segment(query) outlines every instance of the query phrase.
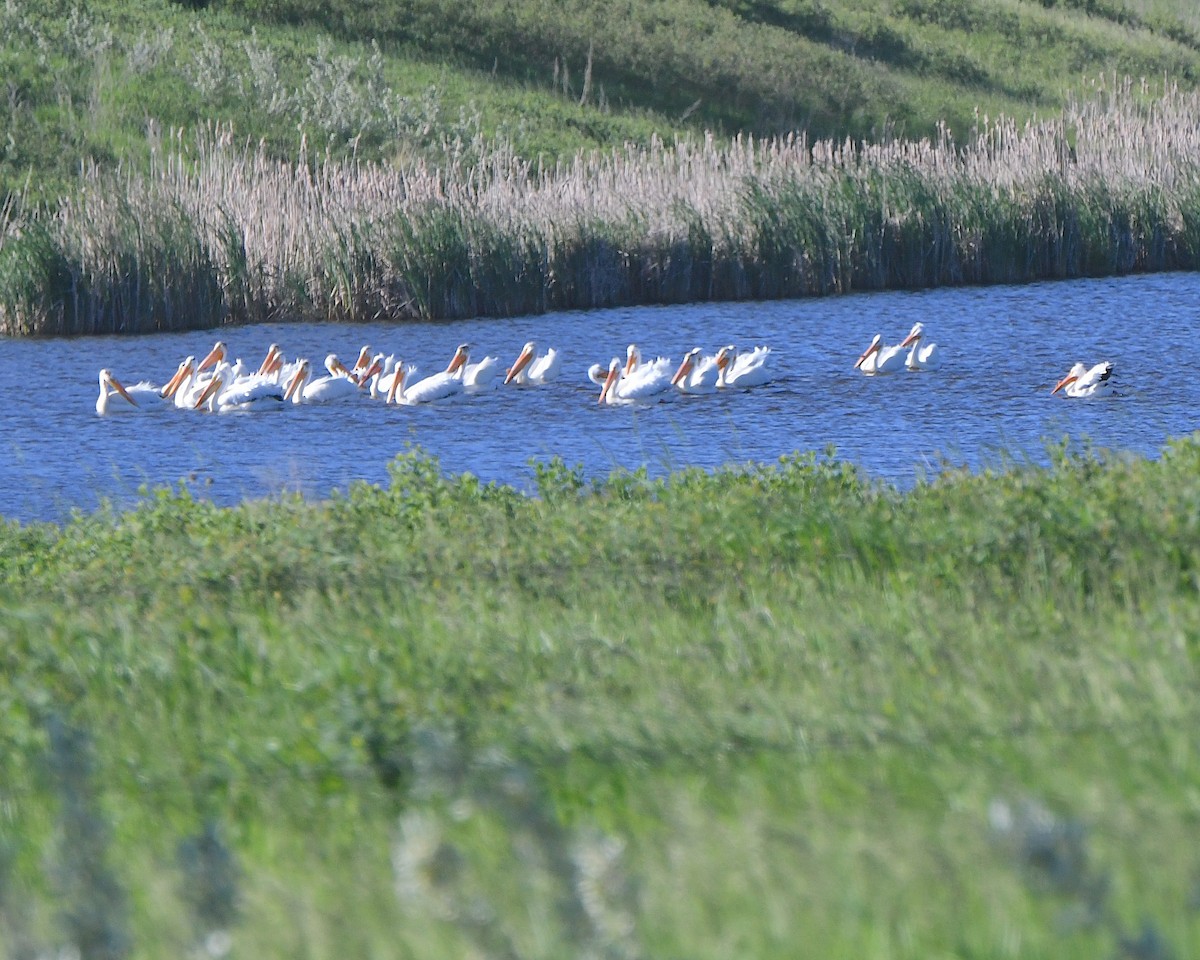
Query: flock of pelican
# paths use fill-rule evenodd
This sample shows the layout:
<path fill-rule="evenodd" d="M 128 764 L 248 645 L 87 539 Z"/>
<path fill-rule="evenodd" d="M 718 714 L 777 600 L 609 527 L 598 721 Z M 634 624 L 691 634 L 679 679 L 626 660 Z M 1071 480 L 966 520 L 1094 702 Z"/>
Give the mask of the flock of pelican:
<path fill-rule="evenodd" d="M 869 345 L 857 359 L 853 367 L 870 376 L 904 371 L 921 371 L 936 367 L 941 359 L 935 342 L 926 343 L 923 324 L 917 321 L 912 327 L 908 335 L 897 345 L 882 345 L 882 334 L 876 334 Z M 1071 398 L 1101 397 L 1111 395 L 1113 364 L 1107 360 L 1089 367 L 1081 362 L 1075 363 L 1067 374 L 1051 390 L 1052 395 L 1062 390 L 1065 396 Z"/>
<path fill-rule="evenodd" d="M 182 360 L 172 378 L 160 386 L 145 380 L 127 387 L 107 368 L 100 371 L 96 412 L 101 415 L 169 407 L 216 413 L 282 404 L 312 404 L 365 395 L 388 404 L 415 405 L 491 390 L 506 385 L 539 386 L 557 379 L 562 369 L 562 356 L 554 347 L 539 355 L 536 342 L 527 342 L 509 368 L 502 370 L 497 356 L 486 356 L 477 362 L 470 361 L 471 344 L 459 344 L 445 369 L 418 380 L 415 366 L 363 347 L 351 368 L 332 353 L 325 358 L 323 375 L 316 376 L 308 358 L 285 362 L 281 348 L 273 343 L 256 370 L 238 360 L 230 362 L 228 346 L 220 340 L 199 362 L 193 355 Z M 677 369 L 664 357 L 644 362 L 639 347 L 630 344 L 624 361 L 615 357 L 607 368 L 594 363 L 587 374 L 601 389 L 598 402 L 609 405 L 656 399 L 673 389 L 693 394 L 766 383 L 771 377 L 766 364 L 771 348 L 761 346 L 746 354 L 739 353 L 735 345 L 726 345 L 710 356 L 703 356 L 700 347 L 688 352 Z"/>
<path fill-rule="evenodd" d="M 227 345 L 220 340 L 204 358 L 186 357 L 168 382 L 160 386 L 145 381 L 126 387 L 107 368 L 100 371 L 96 412 L 101 415 L 166 407 L 219 412 L 283 403 L 312 404 L 365 395 L 389 404 L 413 405 L 439 401 L 509 385 L 536 386 L 556 380 L 562 369 L 562 355 L 553 347 L 539 355 L 535 341 L 526 343 L 510 366 L 502 371 L 495 355 L 471 363 L 470 344 L 459 344 L 445 369 L 418 380 L 415 366 L 363 346 L 353 367 L 347 367 L 334 353 L 325 357 L 324 374 L 316 377 L 308 358 L 285 362 L 281 348 L 274 343 L 253 373 L 240 359 L 230 362 Z M 678 367 L 665 357 L 644 360 L 638 346 L 630 344 L 624 360 L 615 356 L 606 367 L 596 362 L 588 370 L 588 378 L 601 387 L 597 403 L 615 406 L 657 399 L 672 391 L 698 395 L 764 384 L 773 377 L 768 362 L 772 348 L 761 345 L 743 354 L 731 343 L 706 356 L 699 346 L 687 352 Z M 899 344 L 885 346 L 877 333 L 853 366 L 868 376 L 936 368 L 940 359 L 936 343 L 926 341 L 923 324 L 918 321 Z M 1073 398 L 1102 396 L 1111 392 L 1113 363 L 1103 362 L 1090 367 L 1077 362 L 1051 391 Z"/>
<path fill-rule="evenodd" d="M 940 358 L 935 342 L 924 343 L 924 328 L 922 322 L 916 322 L 903 341 L 895 345 L 881 345 L 882 335 L 877 333 L 853 366 L 867 375 L 887 374 L 903 370 L 920 371 L 936 367 Z"/>

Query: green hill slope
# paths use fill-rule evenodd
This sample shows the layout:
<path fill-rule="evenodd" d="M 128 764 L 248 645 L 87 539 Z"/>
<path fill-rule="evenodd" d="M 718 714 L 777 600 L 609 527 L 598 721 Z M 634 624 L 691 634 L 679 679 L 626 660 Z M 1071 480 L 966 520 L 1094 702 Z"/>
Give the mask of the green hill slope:
<path fill-rule="evenodd" d="M 943 120 L 960 133 L 981 113 L 1023 116 L 1057 109 L 1065 97 L 1103 76 L 1129 76 L 1192 87 L 1200 73 L 1200 15 L 1181 2 L 962 0 L 632 0 L 559 4 L 544 0 L 385 0 L 370 4 L 300 0 L 215 0 L 199 9 L 162 0 L 90 3 L 85 8 L 59 0 L 34 0 L 0 9 L 0 70 L 7 82 L 0 107 L 0 189 L 28 188 L 35 198 L 51 196 L 85 163 L 144 163 L 157 138 L 212 121 L 230 122 L 235 136 L 266 143 L 279 156 L 294 156 L 299 147 L 385 160 L 442 151 L 448 143 L 466 151 L 480 138 L 504 137 L 526 156 L 562 157 L 578 149 L 706 130 L 772 135 L 803 129 L 815 136 L 924 136 Z"/>

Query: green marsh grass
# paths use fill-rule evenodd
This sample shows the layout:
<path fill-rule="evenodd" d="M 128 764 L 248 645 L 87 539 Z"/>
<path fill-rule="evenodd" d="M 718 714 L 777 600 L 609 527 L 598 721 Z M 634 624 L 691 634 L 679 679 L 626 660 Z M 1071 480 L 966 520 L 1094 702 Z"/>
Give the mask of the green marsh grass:
<path fill-rule="evenodd" d="M 57 878 L 95 876 L 95 904 L 116 904 L 105 932 L 135 957 L 177 953 L 199 942 L 262 956 L 794 956 L 797 942 L 826 957 L 1030 956 L 1191 955 L 1200 941 L 1194 898 L 1198 802 L 1195 683 L 1200 620 L 1200 447 L 1195 438 L 1173 442 L 1156 461 L 1055 449 L 1050 467 L 945 473 L 901 493 L 830 457 L 791 456 L 774 465 L 589 481 L 559 461 L 537 467 L 538 497 L 443 472 L 419 451 L 398 456 L 387 488 L 359 485 L 324 503 L 286 497 L 221 509 L 180 491 L 155 491 L 130 512 L 81 515 L 66 524 L 0 527 L 0 686 L 5 916 L 22 917 L 25 942 L 42 951 L 80 943 L 62 907 L 88 907 Z M 95 823 L 91 846 L 62 846 L 74 823 Z M 73 755 L 82 772 L 50 775 Z"/>
<path fill-rule="evenodd" d="M 146 175 L 129 172 L 118 178 L 91 167 L 76 193 L 48 212 L 11 213 L 0 243 L 0 333 L 135 332 L 262 320 L 393 320 L 503 315 L 647 303 L 810 296 L 861 290 L 1088 276 L 1195 268 L 1200 97 L 1171 88 L 1155 98 L 1125 82 L 1073 103 L 1056 120 L 1018 125 L 1012 118 L 982 119 L 972 139 L 958 145 L 944 128 L 937 139 L 870 143 L 709 138 L 577 155 L 550 168 L 524 160 L 502 145 L 436 165 L 419 159 L 395 169 L 306 150 L 290 164 L 238 145 L 228 129 L 210 128 L 192 148 L 174 136 Z"/>

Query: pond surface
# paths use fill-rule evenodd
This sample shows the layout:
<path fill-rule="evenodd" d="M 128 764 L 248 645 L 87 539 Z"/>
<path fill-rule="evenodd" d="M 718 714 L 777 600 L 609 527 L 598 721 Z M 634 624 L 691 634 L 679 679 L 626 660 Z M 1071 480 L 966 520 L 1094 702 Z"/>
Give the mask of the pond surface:
<path fill-rule="evenodd" d="M 24 521 L 65 519 L 73 509 L 92 510 L 104 499 L 123 506 L 136 501 L 140 487 L 187 484 L 194 494 L 226 504 L 292 490 L 317 499 L 358 479 L 386 484 L 389 461 L 412 444 L 438 457 L 446 473 L 464 472 L 527 489 L 533 485 L 530 460 L 557 457 L 595 477 L 644 465 L 653 475 L 684 467 L 774 461 L 783 454 L 826 449 L 903 488 L 947 461 L 977 469 L 1013 457 L 1044 463 L 1046 443 L 1065 438 L 1155 456 L 1169 437 L 1189 434 L 1200 422 L 1200 381 L 1179 374 L 1181 359 L 1191 356 L 1200 333 L 1200 275 L 1179 273 L 1016 286 L 869 294 L 810 300 L 631 308 L 518 318 L 396 325 L 273 325 L 127 338 L 0 341 L 0 516 Z M 559 380 L 541 387 L 511 387 L 425 407 L 390 407 L 364 397 L 336 403 L 217 415 L 174 410 L 102 417 L 95 414 L 98 370 L 106 366 L 125 383 L 167 381 L 184 355 L 204 356 L 218 337 L 255 369 L 272 341 L 279 343 L 288 359 L 310 356 L 318 367 L 329 351 L 352 363 L 362 344 L 418 364 L 422 375 L 444 368 L 459 341 L 510 364 L 528 338 L 559 349 L 565 359 Z M 724 343 L 772 346 L 773 382 L 749 390 L 690 397 L 678 395 L 644 406 L 601 407 L 586 369 L 623 353 L 633 341 L 649 356 L 679 357 L 694 345 L 710 353 Z M 866 378 L 852 364 L 876 332 L 897 344 L 918 319 L 940 347 L 937 370 Z M 1066 400 L 1050 391 L 1074 361 L 1113 361 L 1118 395 L 1104 400 Z"/>

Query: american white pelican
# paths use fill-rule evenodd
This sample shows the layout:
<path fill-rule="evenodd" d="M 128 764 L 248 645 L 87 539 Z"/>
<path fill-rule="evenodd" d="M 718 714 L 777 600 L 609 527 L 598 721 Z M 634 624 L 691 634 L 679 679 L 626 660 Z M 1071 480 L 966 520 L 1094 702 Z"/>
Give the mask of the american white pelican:
<path fill-rule="evenodd" d="M 504 381 L 506 385 L 514 382 L 520 385 L 540 385 L 549 382 L 558 376 L 561 368 L 561 357 L 555 348 L 549 348 L 545 354 L 536 357 L 536 341 L 529 341 L 524 346 L 512 366 L 508 369 Z"/>
<path fill-rule="evenodd" d="M 499 370 L 499 358 L 494 356 L 486 356 L 477 363 L 470 363 L 470 344 L 464 343 L 459 345 L 445 372 L 450 373 L 462 372 L 461 378 L 465 392 L 474 393 L 487 391 L 494 388 Z"/>
<path fill-rule="evenodd" d="M 230 379 L 228 372 L 230 368 L 227 361 L 221 360 L 213 370 L 200 373 L 194 356 L 189 355 L 181 364 L 175 376 L 163 389 L 163 396 L 178 409 L 197 409 L 197 400 L 211 384 L 219 369 L 224 375 L 222 386 L 228 385 Z"/>
<path fill-rule="evenodd" d="M 212 377 L 195 400 L 194 409 L 206 409 L 211 412 L 226 412 L 279 405 L 284 399 L 284 390 L 270 375 L 240 375 L 236 373 L 237 366 L 231 367 L 223 360 L 217 367 Z"/>
<path fill-rule="evenodd" d="M 301 359 L 294 371 L 285 383 L 284 396 L 284 401 L 290 401 L 294 404 L 299 404 L 303 402 L 303 389 L 311 374 L 311 368 L 309 360 Z"/>
<path fill-rule="evenodd" d="M 635 344 L 628 344 L 626 355 L 626 362 L 623 373 L 628 374 L 639 368 L 645 362 L 639 347 Z M 655 358 L 655 362 L 664 361 L 669 364 L 669 360 L 660 356 Z"/>
<path fill-rule="evenodd" d="M 283 365 L 283 354 L 277 343 L 271 343 L 267 352 L 257 372 L 258 376 L 266 376 L 275 373 L 281 369 Z"/>
<path fill-rule="evenodd" d="M 715 363 L 718 369 L 717 388 L 749 387 L 763 384 L 771 380 L 771 373 L 766 364 L 772 348 L 764 346 L 755 347 L 752 351 L 741 355 L 733 344 L 720 348 L 715 358 Z"/>
<path fill-rule="evenodd" d="M 95 406 L 97 414 L 104 415 L 125 412 L 140 412 L 164 407 L 168 402 L 162 395 L 162 387 L 143 381 L 126 388 L 107 368 L 98 372 L 99 392 Z M 116 402 L 110 402 L 115 395 L 121 398 Z"/>
<path fill-rule="evenodd" d="M 1089 368 L 1080 362 L 1076 362 L 1066 376 L 1061 379 L 1052 390 L 1052 394 L 1062 390 L 1065 396 L 1073 398 L 1100 397 L 1110 395 L 1112 384 L 1113 364 L 1109 362 L 1101 362 Z"/>
<path fill-rule="evenodd" d="M 442 371 L 410 384 L 409 382 L 414 367 L 405 368 L 402 362 L 397 362 L 396 368 L 387 398 L 388 404 L 398 404 L 413 405 L 447 399 L 460 395 L 463 391 L 463 382 L 459 370 L 452 372 Z"/>
<path fill-rule="evenodd" d="M 937 349 L 937 344 L 933 342 L 923 342 L 924 338 L 923 326 L 922 322 L 916 322 L 900 347 L 911 345 L 905 363 L 906 368 L 911 371 L 919 371 L 933 368 L 937 366 L 940 359 Z"/>
<path fill-rule="evenodd" d="M 358 357 L 350 372 L 351 377 L 357 381 L 362 381 L 366 379 L 365 373 L 372 362 L 372 357 L 370 345 L 364 345 L 361 349 Z"/>
<path fill-rule="evenodd" d="M 621 359 L 613 358 L 599 396 L 598 403 L 612 405 L 633 403 L 642 400 L 657 399 L 671 387 L 670 360 L 660 357 L 653 361 L 639 365 L 630 374 L 623 373 Z"/>
<path fill-rule="evenodd" d="M 200 373 L 226 359 L 228 350 L 224 341 L 217 341 L 211 350 L 200 362 L 197 366 L 196 372 Z"/>
<path fill-rule="evenodd" d="M 190 355 L 179 363 L 176 371 L 169 381 L 160 388 L 160 395 L 165 402 L 174 403 L 174 398 L 177 391 L 189 378 L 194 370 L 195 357 Z"/>
<path fill-rule="evenodd" d="M 881 346 L 881 334 L 876 334 L 868 347 L 855 362 L 854 368 L 859 369 L 866 375 L 883 374 L 897 372 L 904 369 L 906 357 L 902 345 Z"/>
<path fill-rule="evenodd" d="M 193 355 L 189 355 L 181 363 L 175 375 L 163 389 L 163 398 L 179 409 L 192 409 L 198 396 L 211 377 L 211 373 L 203 375 L 203 379 L 198 378 L 196 360 Z"/>
<path fill-rule="evenodd" d="M 682 392 L 692 394 L 715 393 L 720 372 L 716 356 L 701 357 L 701 347 L 695 347 L 686 354 L 670 382 Z"/>
<path fill-rule="evenodd" d="M 378 381 L 385 369 L 386 357 L 381 353 L 376 353 L 363 371 L 354 377 L 361 387 L 365 388 L 369 396 L 373 399 L 378 399 Z"/>
<path fill-rule="evenodd" d="M 385 402 L 393 384 L 395 377 L 399 371 L 400 366 L 394 354 L 383 358 L 378 365 L 379 369 L 377 373 L 368 377 L 368 394 L 373 399 Z M 410 365 L 404 375 L 411 379 L 417 370 L 416 365 Z M 374 362 L 368 373 L 377 366 Z"/>
<path fill-rule="evenodd" d="M 297 401 L 294 390 L 292 399 L 294 403 L 319 403 L 348 398 L 358 394 L 363 385 L 354 379 L 351 372 L 341 362 L 333 353 L 326 356 L 325 365 L 328 375 L 308 381 L 312 366 L 305 366 L 306 381 L 300 390 L 300 397 Z"/>

